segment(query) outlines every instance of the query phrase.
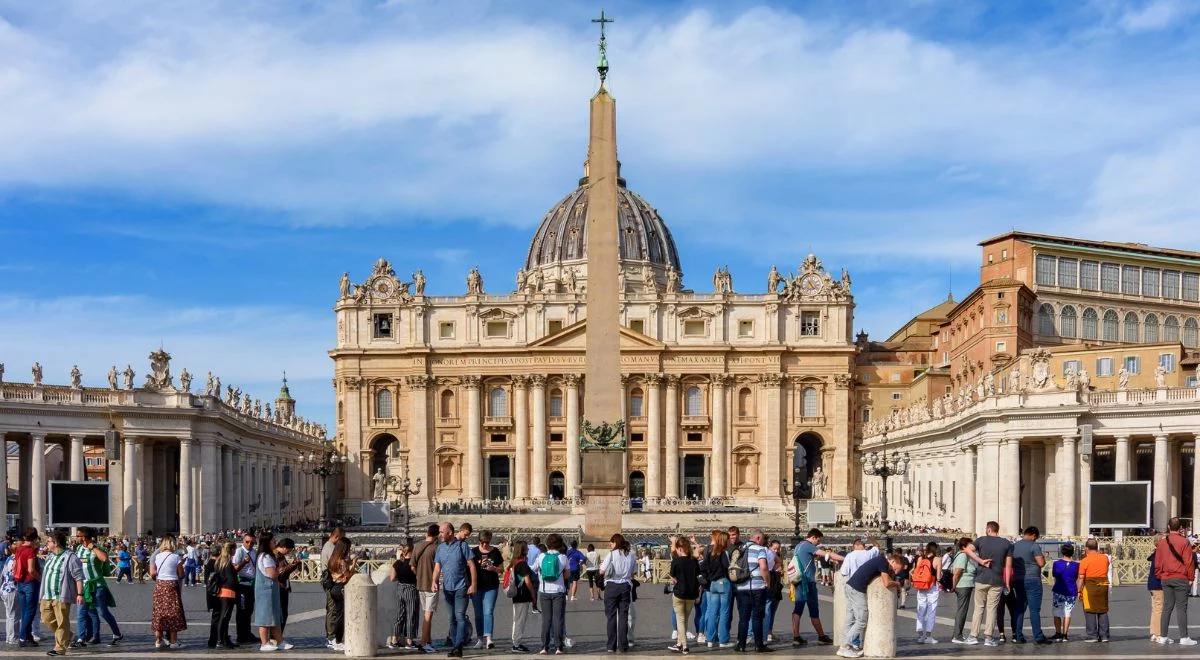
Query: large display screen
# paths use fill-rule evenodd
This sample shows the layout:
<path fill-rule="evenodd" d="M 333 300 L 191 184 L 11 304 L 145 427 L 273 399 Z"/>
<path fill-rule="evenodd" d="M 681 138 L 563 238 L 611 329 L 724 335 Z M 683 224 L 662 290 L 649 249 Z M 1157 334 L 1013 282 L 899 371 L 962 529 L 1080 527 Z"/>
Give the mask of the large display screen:
<path fill-rule="evenodd" d="M 1091 482 L 1089 521 L 1092 527 L 1107 528 L 1145 528 L 1151 526 L 1151 481 L 1105 482 L 1096 482 Z"/>
<path fill-rule="evenodd" d="M 89 526 L 106 528 L 110 525 L 109 504 L 109 481 L 87 481 L 83 482 L 65 481 L 49 481 L 49 526 L 57 527 Z"/>

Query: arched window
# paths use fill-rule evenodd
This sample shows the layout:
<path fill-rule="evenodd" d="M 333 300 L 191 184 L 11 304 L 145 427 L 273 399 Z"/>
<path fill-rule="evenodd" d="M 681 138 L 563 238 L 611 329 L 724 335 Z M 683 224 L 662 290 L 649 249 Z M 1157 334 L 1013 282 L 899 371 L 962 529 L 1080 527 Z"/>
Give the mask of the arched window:
<path fill-rule="evenodd" d="M 393 398 L 390 390 L 384 389 L 376 392 L 376 417 L 382 419 L 389 419 L 393 417 Z"/>
<path fill-rule="evenodd" d="M 1084 309 L 1082 327 L 1082 339 L 1098 339 L 1098 315 L 1096 311 L 1091 308 Z"/>
<path fill-rule="evenodd" d="M 550 391 L 549 404 L 549 413 L 550 417 L 563 417 L 563 397 L 562 390 L 557 388 Z"/>
<path fill-rule="evenodd" d="M 342 420 L 344 417 L 344 413 L 343 402 L 339 401 L 337 407 L 337 415 L 339 420 Z"/>
<path fill-rule="evenodd" d="M 439 404 L 439 414 L 441 418 L 445 419 L 454 417 L 454 394 L 452 390 L 446 389 L 441 392 Z"/>
<path fill-rule="evenodd" d="M 805 387 L 801 392 L 802 417 L 815 417 L 819 416 L 819 394 L 815 387 Z"/>
<path fill-rule="evenodd" d="M 1188 318 L 1185 322 L 1183 336 L 1183 344 L 1190 348 L 1196 347 L 1198 343 L 1198 328 L 1197 321 L 1193 318 Z"/>
<path fill-rule="evenodd" d="M 739 417 L 747 417 L 751 416 L 751 390 L 748 388 L 742 388 L 738 394 L 738 407 L 737 409 Z"/>
<path fill-rule="evenodd" d="M 1176 342 L 1180 340 L 1180 331 L 1178 319 L 1173 316 L 1167 316 L 1163 325 L 1163 341 Z"/>
<path fill-rule="evenodd" d="M 1134 312 L 1129 312 L 1125 315 L 1124 322 L 1124 342 L 1139 342 L 1139 321 L 1137 316 Z"/>
<path fill-rule="evenodd" d="M 1053 307 L 1048 304 L 1043 304 L 1039 307 L 1038 314 L 1038 333 L 1044 336 L 1055 336 L 1054 317 Z"/>
<path fill-rule="evenodd" d="M 630 392 L 629 407 L 629 417 L 642 417 L 644 414 L 644 398 L 643 391 L 639 388 L 635 388 Z"/>
<path fill-rule="evenodd" d="M 1148 314 L 1145 319 L 1143 333 L 1143 338 L 1146 343 L 1157 343 L 1159 340 L 1159 323 L 1156 315 L 1152 314 Z"/>
<path fill-rule="evenodd" d="M 1077 314 L 1074 306 L 1064 306 L 1060 314 L 1060 336 L 1068 338 L 1073 338 L 1077 336 Z"/>
<path fill-rule="evenodd" d="M 703 415 L 703 402 L 701 389 L 697 386 L 691 386 L 686 390 L 685 411 L 685 415 L 692 416 Z"/>
<path fill-rule="evenodd" d="M 495 387 L 489 391 L 489 415 L 493 417 L 502 417 L 507 415 L 507 398 L 505 390 L 501 387 Z"/>
<path fill-rule="evenodd" d="M 1119 341 L 1119 322 L 1118 317 L 1115 311 L 1109 310 L 1105 312 L 1103 319 L 1103 339 L 1106 341 Z"/>

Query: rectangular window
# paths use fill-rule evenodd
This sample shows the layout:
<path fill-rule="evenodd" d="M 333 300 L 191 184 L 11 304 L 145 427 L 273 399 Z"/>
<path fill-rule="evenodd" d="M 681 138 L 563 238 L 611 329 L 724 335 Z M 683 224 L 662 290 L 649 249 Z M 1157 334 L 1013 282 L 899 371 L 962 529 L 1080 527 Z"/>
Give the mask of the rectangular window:
<path fill-rule="evenodd" d="M 805 311 L 801 313 L 801 336 L 818 336 L 820 331 L 819 312 L 813 311 Z"/>
<path fill-rule="evenodd" d="M 455 326 L 454 322 L 448 321 L 439 322 L 439 339 L 455 339 Z"/>
<path fill-rule="evenodd" d="M 992 253 L 988 253 L 987 258 L 987 262 L 988 264 L 992 264 L 994 262 L 994 258 Z"/>
<path fill-rule="evenodd" d="M 558 319 L 548 321 L 548 334 L 554 334 L 562 330 L 563 326 L 563 321 Z"/>
<path fill-rule="evenodd" d="M 686 436 L 686 441 L 688 442 L 699 443 L 703 441 L 703 434 L 698 432 L 689 432 Z"/>
<path fill-rule="evenodd" d="M 867 408 L 863 408 L 861 411 L 861 422 L 866 423 L 871 421 L 871 409 Z"/>
<path fill-rule="evenodd" d="M 1144 268 L 1142 271 L 1142 295 L 1149 297 L 1158 297 L 1160 293 L 1159 289 L 1160 277 L 1160 271 L 1157 269 Z"/>
<path fill-rule="evenodd" d="M 641 319 L 635 319 L 630 321 L 630 328 L 636 332 L 643 334 L 645 334 L 645 321 Z"/>
<path fill-rule="evenodd" d="M 706 322 L 702 320 L 688 320 L 684 322 L 684 335 L 688 337 L 702 337 L 705 335 L 706 327 Z"/>
<path fill-rule="evenodd" d="M 753 329 L 754 325 L 753 320 L 739 320 L 738 325 L 738 337 L 743 338 L 749 338 L 753 337 Z"/>
<path fill-rule="evenodd" d="M 1182 281 L 1181 290 L 1183 300 L 1194 302 L 1200 300 L 1200 276 L 1196 273 L 1188 273 L 1186 272 L 1182 274 Z"/>
<path fill-rule="evenodd" d="M 1099 289 L 1099 263 L 1092 261 L 1082 261 L 1080 271 L 1080 288 L 1082 289 L 1095 291 Z"/>
<path fill-rule="evenodd" d="M 1174 300 L 1179 298 L 1180 271 L 1165 270 L 1162 272 L 1161 295 L 1164 299 Z"/>
<path fill-rule="evenodd" d="M 377 313 L 373 315 L 373 334 L 374 338 L 392 338 L 393 315 L 390 313 Z"/>
<path fill-rule="evenodd" d="M 1175 355 L 1170 353 L 1164 353 L 1159 355 L 1158 365 L 1169 373 L 1175 371 Z"/>
<path fill-rule="evenodd" d="M 488 321 L 486 324 L 486 335 L 490 338 L 503 338 L 508 336 L 509 325 L 507 321 Z"/>
<path fill-rule="evenodd" d="M 892 399 L 895 400 L 900 400 L 902 396 L 902 393 L 898 392 L 893 392 L 892 395 Z"/>
<path fill-rule="evenodd" d="M 1115 264 L 1105 263 L 1101 265 L 1101 290 L 1105 292 L 1118 293 L 1119 289 L 1120 267 Z"/>
<path fill-rule="evenodd" d="M 1123 366 L 1128 373 L 1132 375 L 1140 373 L 1140 358 L 1137 356 L 1125 356 L 1123 362 Z"/>
<path fill-rule="evenodd" d="M 1122 293 L 1132 295 L 1136 295 L 1140 293 L 1140 268 L 1126 265 L 1122 267 Z"/>
<path fill-rule="evenodd" d="M 549 438 L 549 442 L 554 443 L 562 443 L 564 440 L 564 433 L 550 433 Z"/>
<path fill-rule="evenodd" d="M 1063 362 L 1063 369 L 1062 373 L 1065 378 L 1070 373 L 1080 374 L 1082 368 L 1082 363 L 1078 360 L 1067 360 Z"/>
<path fill-rule="evenodd" d="M 1188 387 L 1196 387 L 1198 383 L 1198 380 L 1196 376 L 1187 376 L 1185 385 Z"/>
<path fill-rule="evenodd" d="M 1058 287 L 1078 288 L 1078 261 L 1075 259 L 1060 258 L 1058 261 Z"/>
<path fill-rule="evenodd" d="M 1001 259 L 1003 260 L 1007 259 L 1008 254 L 1007 253 L 1007 249 L 1003 249 L 1001 253 Z"/>
<path fill-rule="evenodd" d="M 640 443 L 644 442 L 644 433 L 630 433 L 630 443 Z"/>
<path fill-rule="evenodd" d="M 1055 268 L 1057 259 L 1053 256 L 1045 255 L 1037 255 L 1036 260 L 1036 284 L 1041 285 L 1054 286 L 1056 281 L 1055 276 Z"/>
<path fill-rule="evenodd" d="M 501 444 L 507 442 L 507 435 L 500 433 L 496 433 L 494 434 L 490 434 L 490 442 L 492 443 Z"/>
<path fill-rule="evenodd" d="M 1006 351 L 1006 341 L 997 341 L 995 344 L 995 352 L 999 353 Z"/>
<path fill-rule="evenodd" d="M 1113 358 L 1107 357 L 1102 358 L 1098 358 L 1096 362 L 1096 372 L 1097 376 L 1113 376 Z"/>

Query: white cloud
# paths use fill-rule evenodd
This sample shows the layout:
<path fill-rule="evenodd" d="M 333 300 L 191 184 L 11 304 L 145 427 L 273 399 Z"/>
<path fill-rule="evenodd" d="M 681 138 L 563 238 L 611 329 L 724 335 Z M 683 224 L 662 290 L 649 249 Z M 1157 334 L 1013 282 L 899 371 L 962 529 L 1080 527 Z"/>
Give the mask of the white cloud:
<path fill-rule="evenodd" d="M 1176 26 L 1180 22 L 1200 11 L 1200 6 L 1192 0 L 1154 0 L 1139 7 L 1128 7 L 1119 17 L 1118 24 L 1123 30 L 1133 33 L 1156 31 Z"/>

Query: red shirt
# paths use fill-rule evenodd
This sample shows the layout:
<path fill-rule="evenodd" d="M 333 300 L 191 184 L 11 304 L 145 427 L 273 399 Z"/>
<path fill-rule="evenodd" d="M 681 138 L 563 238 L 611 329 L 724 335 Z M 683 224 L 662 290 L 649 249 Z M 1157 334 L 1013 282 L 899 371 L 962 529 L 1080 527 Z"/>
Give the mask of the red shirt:
<path fill-rule="evenodd" d="M 14 576 L 20 575 L 22 579 L 15 579 L 16 582 L 24 583 L 35 582 L 38 580 L 38 576 L 29 571 L 29 561 L 33 559 L 33 566 L 35 570 L 37 566 L 36 555 L 36 551 L 33 547 L 26 545 L 22 545 L 14 551 L 13 555 L 15 564 L 13 568 Z"/>
<path fill-rule="evenodd" d="M 1155 550 L 1155 568 L 1157 577 L 1161 580 L 1176 579 L 1191 581 L 1195 574 L 1195 564 L 1194 555 L 1188 542 L 1182 535 L 1173 532 L 1167 534 L 1164 538 L 1159 540 Z"/>

